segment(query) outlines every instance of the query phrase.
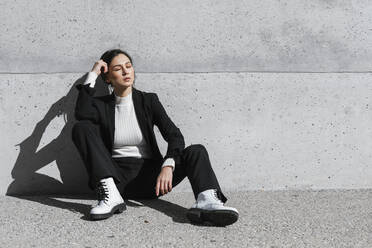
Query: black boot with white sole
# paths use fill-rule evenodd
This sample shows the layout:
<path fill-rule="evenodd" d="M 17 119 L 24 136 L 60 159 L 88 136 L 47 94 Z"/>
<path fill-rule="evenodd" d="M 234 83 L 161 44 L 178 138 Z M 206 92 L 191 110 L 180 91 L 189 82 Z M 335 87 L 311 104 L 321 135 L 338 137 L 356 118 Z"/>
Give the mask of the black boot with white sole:
<path fill-rule="evenodd" d="M 115 183 L 112 177 L 101 179 L 96 190 L 97 191 L 98 201 L 97 205 L 91 208 L 90 212 L 90 216 L 92 220 L 100 220 L 105 219 L 111 217 L 115 213 L 122 213 L 126 208 L 126 204 L 117 188 Z"/>
<path fill-rule="evenodd" d="M 187 217 L 191 222 L 200 224 L 204 222 L 209 222 L 217 226 L 226 226 L 234 223 L 238 220 L 239 214 L 236 208 L 224 206 L 224 203 L 218 198 L 216 189 L 210 189 L 202 192 L 198 194 L 197 200 L 187 212 Z"/>

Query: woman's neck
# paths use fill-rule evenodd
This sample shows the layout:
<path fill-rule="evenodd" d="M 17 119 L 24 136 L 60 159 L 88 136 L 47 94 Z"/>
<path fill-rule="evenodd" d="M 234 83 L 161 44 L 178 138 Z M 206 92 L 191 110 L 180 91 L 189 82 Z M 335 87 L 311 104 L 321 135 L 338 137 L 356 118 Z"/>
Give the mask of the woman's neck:
<path fill-rule="evenodd" d="M 120 88 L 114 88 L 114 92 L 116 96 L 123 97 L 125 97 L 129 95 L 132 91 L 132 86 L 128 86 L 130 87 Z"/>

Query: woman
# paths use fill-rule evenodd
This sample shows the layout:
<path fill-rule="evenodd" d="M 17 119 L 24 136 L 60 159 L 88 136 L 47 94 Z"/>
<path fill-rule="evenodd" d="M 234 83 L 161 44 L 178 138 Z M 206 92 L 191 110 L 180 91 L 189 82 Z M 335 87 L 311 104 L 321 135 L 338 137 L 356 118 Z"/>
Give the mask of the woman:
<path fill-rule="evenodd" d="M 100 60 L 95 63 L 85 82 L 76 86 L 79 92 L 75 108 L 75 118 L 79 121 L 74 124 L 72 131 L 72 139 L 80 154 L 89 175 L 89 186 L 98 193 L 98 203 L 90 211 L 91 219 L 98 220 L 108 218 L 114 214 L 123 212 L 126 208 L 124 198 L 156 199 L 160 196 L 168 193 L 187 176 L 191 184 L 196 201 L 188 211 L 187 216 L 190 221 L 200 223 L 208 221 L 216 225 L 223 226 L 234 223 L 238 218 L 238 212 L 235 208 L 223 206 L 227 199 L 222 192 L 210 163 L 206 148 L 200 144 L 194 144 L 185 148 L 184 138 L 180 131 L 168 116 L 156 93 L 141 91 L 134 87 L 135 73 L 130 55 L 119 49 L 114 49 L 106 52 L 102 55 Z M 110 95 L 100 96 L 93 96 L 95 92 L 94 86 L 96 79 L 99 75 L 113 90 Z M 167 153 L 163 159 L 158 147 L 153 129 L 154 125 L 158 127 L 163 137 L 168 143 Z"/>

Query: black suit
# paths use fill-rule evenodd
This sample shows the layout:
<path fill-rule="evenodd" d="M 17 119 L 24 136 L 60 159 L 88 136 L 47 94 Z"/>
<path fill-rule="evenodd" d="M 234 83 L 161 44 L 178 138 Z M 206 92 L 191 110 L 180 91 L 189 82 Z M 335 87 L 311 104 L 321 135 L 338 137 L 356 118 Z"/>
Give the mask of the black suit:
<path fill-rule="evenodd" d="M 228 200 L 222 193 L 216 177 L 210 164 L 208 154 L 204 146 L 198 144 L 185 147 L 184 136 L 168 116 L 156 93 L 142 91 L 132 88 L 132 99 L 139 126 L 145 140 L 151 147 L 153 158 L 149 159 L 142 159 L 126 157 L 122 158 L 111 158 L 114 139 L 115 121 L 115 94 L 100 96 L 93 96 L 96 90 L 88 85 L 79 84 L 75 87 L 80 91 L 78 97 L 75 108 L 75 118 L 79 121 L 74 126 L 72 132 L 72 138 L 82 158 L 90 176 L 89 183 L 90 188 L 94 189 L 101 178 L 112 176 L 118 185 L 119 190 L 128 196 L 154 197 L 154 186 L 156 178 L 165 159 L 172 157 L 175 161 L 175 169 L 172 185 L 177 185 L 184 177 L 188 176 L 196 199 L 198 193 L 206 189 L 217 188 L 220 199 L 224 201 Z M 155 123 L 161 134 L 168 144 L 166 155 L 163 157 L 158 147 L 153 128 Z M 138 188 L 143 189 L 142 195 Z"/>
<path fill-rule="evenodd" d="M 184 138 L 180 131 L 168 116 L 165 110 L 160 102 L 156 93 L 151 93 L 140 91 L 133 87 L 132 90 L 132 99 L 139 125 L 145 140 L 152 148 L 156 159 L 163 158 L 157 144 L 153 128 L 154 124 L 156 125 L 164 138 L 168 143 L 168 148 L 164 160 L 169 157 L 174 157 L 176 164 L 180 162 L 181 151 L 185 148 Z M 79 94 L 75 110 L 75 118 L 78 120 L 90 120 L 100 126 L 106 148 L 111 154 L 114 140 L 115 120 L 115 96 L 113 91 L 112 94 L 99 97 L 92 97 L 95 92 L 94 88 L 89 87 L 89 84 L 85 85 L 80 84 L 76 86 L 79 90 Z"/>

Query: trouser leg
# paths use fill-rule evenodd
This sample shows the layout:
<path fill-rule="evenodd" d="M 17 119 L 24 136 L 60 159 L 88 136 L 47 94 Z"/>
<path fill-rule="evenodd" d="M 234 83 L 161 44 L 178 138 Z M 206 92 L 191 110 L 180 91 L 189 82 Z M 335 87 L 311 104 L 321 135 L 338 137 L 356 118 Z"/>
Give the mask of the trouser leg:
<path fill-rule="evenodd" d="M 133 179 L 133 173 L 131 180 L 127 181 L 126 185 L 121 185 L 121 191 L 124 198 L 135 199 L 154 199 L 158 198 L 155 191 L 156 181 L 159 174 L 161 170 L 161 161 L 152 159 L 145 158 L 140 161 L 141 165 L 142 166 L 138 165 L 136 172 L 135 171 L 136 175 Z M 122 169 L 121 171 L 123 174 L 124 172 Z"/>
<path fill-rule="evenodd" d="M 103 178 L 110 177 L 114 178 L 115 183 L 119 183 L 123 180 L 115 167 L 115 165 L 110 153 L 106 148 L 104 144 L 100 133 L 99 126 L 95 124 L 88 120 L 82 120 L 75 123 L 72 129 L 72 138 L 73 142 L 78 150 L 81 157 L 87 170 L 89 178 L 89 186 L 93 191 L 96 187 L 98 182 Z"/>
<path fill-rule="evenodd" d="M 222 202 L 226 202 L 228 200 L 223 193 L 219 184 L 216 176 L 211 165 L 208 153 L 206 149 L 203 145 L 199 144 L 194 144 L 185 148 L 182 153 L 181 164 L 176 164 L 172 184 L 174 188 L 178 184 L 187 176 L 190 182 L 194 195 L 195 199 L 197 199 L 198 194 L 203 191 L 209 189 L 217 189 L 217 194 L 219 198 Z"/>
<path fill-rule="evenodd" d="M 206 148 L 200 144 L 195 144 L 187 147 L 182 151 L 181 163 L 175 165 L 175 169 L 173 173 L 172 186 L 173 188 L 177 185 L 187 176 L 189 180 L 194 194 L 195 199 L 197 199 L 198 194 L 203 191 L 209 189 L 217 189 L 217 195 L 222 202 L 226 202 L 227 200 L 221 189 L 215 174 L 212 168 Z M 161 161 L 155 161 L 145 160 L 144 165 L 136 178 L 133 179 L 126 187 L 124 191 L 128 198 L 156 198 L 155 189 L 157 177 L 161 170 Z"/>

